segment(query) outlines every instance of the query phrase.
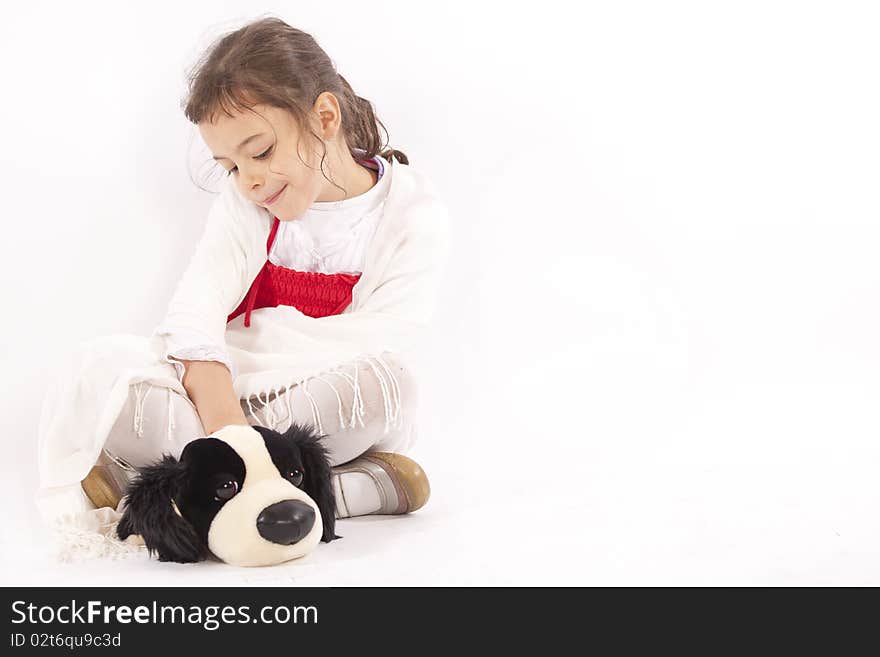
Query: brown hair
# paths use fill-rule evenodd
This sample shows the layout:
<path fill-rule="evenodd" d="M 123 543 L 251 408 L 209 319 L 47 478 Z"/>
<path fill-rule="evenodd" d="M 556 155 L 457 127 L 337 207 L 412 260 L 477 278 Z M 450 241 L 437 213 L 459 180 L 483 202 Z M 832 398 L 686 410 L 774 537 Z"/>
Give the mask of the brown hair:
<path fill-rule="evenodd" d="M 371 102 L 357 95 L 346 80 L 337 72 L 332 61 L 312 36 L 287 24 L 279 18 L 270 17 L 257 20 L 219 38 L 205 51 L 188 76 L 188 93 L 183 105 L 184 114 L 191 123 L 197 124 L 206 119 L 212 121 L 219 110 L 231 117 L 231 110 L 244 111 L 259 103 L 284 109 L 292 114 L 302 131 L 306 130 L 321 143 L 324 151 L 321 161 L 322 174 L 327 147 L 308 125 L 307 116 L 318 96 L 325 91 L 332 92 L 339 102 L 341 114 L 341 131 L 350 150 L 357 148 L 363 150 L 367 159 L 380 155 L 391 163 L 393 156 L 405 165 L 410 161 L 402 151 L 381 146 L 378 128 L 380 124 L 387 137 L 389 132 L 376 116 Z"/>

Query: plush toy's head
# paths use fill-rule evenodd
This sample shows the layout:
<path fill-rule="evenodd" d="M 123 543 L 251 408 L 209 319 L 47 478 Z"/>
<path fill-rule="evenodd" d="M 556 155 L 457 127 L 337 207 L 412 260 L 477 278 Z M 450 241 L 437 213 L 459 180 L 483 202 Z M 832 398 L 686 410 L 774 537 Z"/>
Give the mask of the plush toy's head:
<path fill-rule="evenodd" d="M 212 555 L 230 564 L 244 566 L 272 565 L 300 557 L 310 552 L 321 540 L 328 542 L 335 538 L 335 502 L 330 478 L 331 470 L 326 451 L 313 431 L 295 423 L 284 435 L 260 426 L 229 425 L 204 438 L 196 439 L 186 445 L 179 460 L 167 454 L 160 461 L 140 469 L 125 495 L 125 507 L 116 532 L 122 540 L 132 534 L 140 534 L 150 553 L 157 552 L 160 561 L 195 562 Z"/>

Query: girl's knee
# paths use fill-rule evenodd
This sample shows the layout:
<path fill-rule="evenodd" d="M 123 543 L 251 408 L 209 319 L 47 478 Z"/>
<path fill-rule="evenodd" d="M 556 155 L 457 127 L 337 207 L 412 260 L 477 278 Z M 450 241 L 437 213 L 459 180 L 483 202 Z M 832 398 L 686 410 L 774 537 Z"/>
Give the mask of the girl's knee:
<path fill-rule="evenodd" d="M 137 467 L 141 466 L 158 459 L 165 453 L 178 457 L 184 446 L 195 439 L 204 436 L 204 430 L 195 407 L 188 398 L 170 389 L 143 382 L 130 386 L 128 397 L 103 447 L 110 453 Z"/>
<path fill-rule="evenodd" d="M 419 390 L 419 386 L 417 378 L 414 371 L 407 361 L 398 354 L 388 352 L 384 352 L 381 356 L 382 361 L 387 365 L 391 373 L 394 377 L 397 387 L 400 393 L 402 405 L 413 405 L 417 402 Z"/>

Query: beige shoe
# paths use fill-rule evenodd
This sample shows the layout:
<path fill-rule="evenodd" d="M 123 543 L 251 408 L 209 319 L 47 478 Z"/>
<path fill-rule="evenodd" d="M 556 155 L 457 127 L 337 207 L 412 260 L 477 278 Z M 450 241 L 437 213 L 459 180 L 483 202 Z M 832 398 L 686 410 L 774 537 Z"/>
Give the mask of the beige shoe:
<path fill-rule="evenodd" d="M 114 458 L 102 450 L 98 460 L 81 484 L 83 491 L 96 508 L 109 507 L 116 509 L 125 493 L 133 468 Z"/>
<path fill-rule="evenodd" d="M 424 506 L 430 497 L 430 486 L 427 476 L 417 462 L 401 454 L 378 452 L 369 452 L 354 460 L 333 468 L 332 481 L 336 498 L 336 518 L 344 518 L 374 514 L 404 514 L 412 512 Z"/>

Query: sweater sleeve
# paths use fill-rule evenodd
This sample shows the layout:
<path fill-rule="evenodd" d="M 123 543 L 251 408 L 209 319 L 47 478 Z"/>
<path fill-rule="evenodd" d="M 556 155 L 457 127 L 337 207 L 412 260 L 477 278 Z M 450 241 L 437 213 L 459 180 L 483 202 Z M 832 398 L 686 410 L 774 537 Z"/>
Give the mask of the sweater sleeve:
<path fill-rule="evenodd" d="M 165 358 L 167 362 L 171 362 L 175 367 L 178 380 L 182 382 L 185 374 L 185 364 L 179 361 L 185 360 L 202 361 L 213 361 L 223 363 L 230 372 L 233 379 L 238 375 L 237 368 L 229 356 L 225 348 L 219 345 L 210 343 L 205 337 L 193 332 L 185 330 L 179 330 L 166 334 L 166 349 Z"/>
<path fill-rule="evenodd" d="M 214 360 L 225 364 L 234 378 L 237 374 L 234 364 L 227 354 L 225 336 L 228 315 L 233 311 L 245 296 L 249 285 L 263 263 L 248 254 L 260 244 L 256 229 L 245 230 L 246 221 L 257 222 L 252 216 L 240 216 L 247 212 L 228 183 L 212 203 L 202 235 L 169 303 L 166 316 L 152 334 L 164 338 L 164 360 L 175 365 L 179 381 L 183 378 L 184 366 L 179 360 Z"/>

